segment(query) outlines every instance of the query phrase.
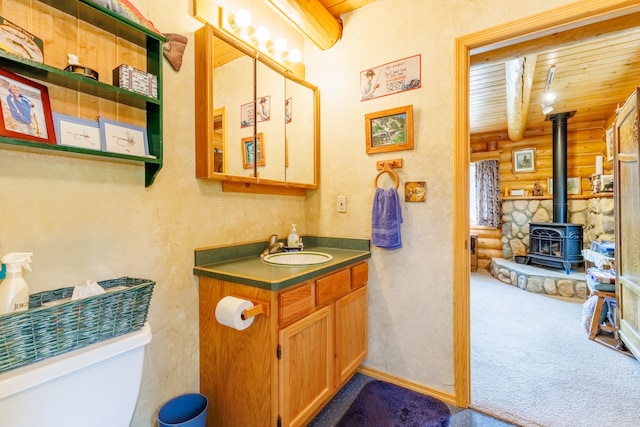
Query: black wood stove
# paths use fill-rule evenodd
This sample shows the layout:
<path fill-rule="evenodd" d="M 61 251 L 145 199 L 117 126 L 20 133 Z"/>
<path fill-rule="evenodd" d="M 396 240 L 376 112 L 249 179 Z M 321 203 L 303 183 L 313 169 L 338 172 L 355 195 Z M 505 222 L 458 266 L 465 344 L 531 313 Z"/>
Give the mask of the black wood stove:
<path fill-rule="evenodd" d="M 564 223 L 530 223 L 529 261 L 533 263 L 544 265 L 556 268 L 563 268 L 567 274 L 569 274 L 573 263 L 583 263 L 582 251 L 583 247 L 583 225 Z"/>
<path fill-rule="evenodd" d="M 573 264 L 580 264 L 584 262 L 582 257 L 583 241 L 583 225 L 568 223 L 567 168 L 567 119 L 573 116 L 574 112 L 560 113 L 549 116 L 553 126 L 553 222 L 547 223 L 530 223 L 529 246 L 529 252 L 527 262 L 543 265 L 555 268 L 563 268 L 568 275 Z"/>

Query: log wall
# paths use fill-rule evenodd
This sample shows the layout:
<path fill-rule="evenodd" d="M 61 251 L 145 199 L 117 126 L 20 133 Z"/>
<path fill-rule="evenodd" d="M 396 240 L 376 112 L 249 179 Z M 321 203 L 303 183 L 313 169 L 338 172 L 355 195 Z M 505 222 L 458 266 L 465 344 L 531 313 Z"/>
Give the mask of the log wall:
<path fill-rule="evenodd" d="M 488 269 L 491 262 L 491 258 L 495 257 L 499 258 L 503 258 L 502 239 L 502 228 L 472 227 L 470 232 L 478 235 L 477 258 L 477 269 Z"/>
<path fill-rule="evenodd" d="M 550 199 L 548 181 L 553 176 L 552 155 L 552 141 L 551 124 L 547 128 L 538 130 L 529 130 L 522 141 L 516 143 L 509 141 L 506 131 L 487 134 L 475 134 L 470 137 L 471 151 L 470 160 L 474 162 L 482 160 L 495 159 L 499 160 L 501 194 L 503 194 L 503 200 L 510 200 L 510 190 L 526 190 L 528 198 L 532 198 L 534 186 L 538 182 L 543 192 L 541 199 Z M 593 193 L 589 176 L 595 173 L 596 156 L 604 156 L 603 174 L 613 174 L 613 162 L 607 160 L 606 129 L 612 125 L 614 116 L 605 122 L 573 124 L 569 118 L 567 133 L 567 177 L 579 177 L 581 184 L 581 195 L 569 195 L 570 199 L 588 197 Z M 492 257 L 503 257 L 502 244 L 502 228 L 494 229 L 483 227 L 471 227 L 471 233 L 478 234 L 478 269 L 488 268 Z M 513 173 L 513 151 L 529 148 L 535 149 L 535 172 Z"/>
<path fill-rule="evenodd" d="M 500 162 L 500 169 L 501 191 L 503 195 L 510 194 L 510 190 L 524 189 L 531 196 L 536 182 L 540 184 L 544 195 L 549 195 L 548 179 L 552 177 L 552 137 L 550 127 L 547 131 L 529 134 L 523 140 L 516 143 L 510 142 L 504 133 L 471 135 L 471 162 L 487 159 L 497 158 Z M 588 177 L 595 173 L 595 158 L 599 155 L 604 156 L 604 174 L 613 174 L 613 163 L 607 160 L 607 153 L 605 139 L 605 125 L 601 122 L 572 125 L 569 118 L 567 136 L 567 177 L 580 177 L 582 194 L 591 194 L 591 184 Z M 535 152 L 535 172 L 513 173 L 513 151 L 524 149 L 533 148 Z M 496 145 L 496 150 L 491 151 L 486 149 L 488 141 Z"/>

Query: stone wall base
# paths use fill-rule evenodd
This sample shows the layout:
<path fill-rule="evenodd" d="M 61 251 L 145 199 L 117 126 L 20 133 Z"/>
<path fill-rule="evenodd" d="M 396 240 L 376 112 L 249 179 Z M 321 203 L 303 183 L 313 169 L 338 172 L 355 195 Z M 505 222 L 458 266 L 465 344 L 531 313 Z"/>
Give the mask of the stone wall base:
<path fill-rule="evenodd" d="M 520 264 L 500 258 L 492 258 L 489 270 L 491 275 L 504 283 L 512 285 L 524 290 L 531 292 L 564 297 L 578 298 L 584 300 L 587 296 L 587 287 L 585 279 L 584 271 L 574 270 L 568 275 L 561 271 L 555 271 L 528 265 Z"/>

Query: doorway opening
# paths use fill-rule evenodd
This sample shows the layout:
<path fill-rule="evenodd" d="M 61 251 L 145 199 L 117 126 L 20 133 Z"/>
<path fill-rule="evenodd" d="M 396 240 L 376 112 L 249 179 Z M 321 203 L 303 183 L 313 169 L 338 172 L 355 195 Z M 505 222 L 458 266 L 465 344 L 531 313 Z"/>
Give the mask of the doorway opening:
<path fill-rule="evenodd" d="M 456 40 L 455 51 L 455 136 L 455 174 L 460 177 L 468 176 L 470 151 L 469 142 L 469 90 L 470 56 L 478 52 L 485 52 L 527 40 L 540 39 L 565 30 L 583 27 L 596 22 L 602 22 L 618 17 L 638 12 L 640 5 L 622 1 L 604 1 L 588 0 L 561 7 L 511 23 L 475 33 Z M 470 283 L 468 242 L 469 238 L 469 179 L 458 179 L 454 185 L 454 210 L 455 214 L 454 227 L 454 323 L 455 339 L 454 343 L 455 361 L 454 371 L 456 400 L 458 406 L 468 407 L 471 401 L 470 336 Z"/>

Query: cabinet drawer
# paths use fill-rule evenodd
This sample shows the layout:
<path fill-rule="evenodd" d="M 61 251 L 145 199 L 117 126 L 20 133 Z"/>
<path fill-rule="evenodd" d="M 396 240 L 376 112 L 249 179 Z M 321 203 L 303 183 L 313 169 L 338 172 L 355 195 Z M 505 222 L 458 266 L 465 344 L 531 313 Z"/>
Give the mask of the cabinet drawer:
<path fill-rule="evenodd" d="M 310 313 L 314 305 L 313 283 L 309 283 L 284 292 L 279 295 L 279 321 L 281 326 L 292 322 Z"/>
<path fill-rule="evenodd" d="M 368 262 L 363 262 L 352 267 L 351 268 L 351 289 L 355 289 L 359 288 L 363 286 L 367 283 L 368 279 Z"/>
<path fill-rule="evenodd" d="M 350 269 L 346 268 L 316 281 L 316 300 L 318 305 L 322 305 L 348 293 L 350 290 L 350 286 L 351 278 Z"/>

